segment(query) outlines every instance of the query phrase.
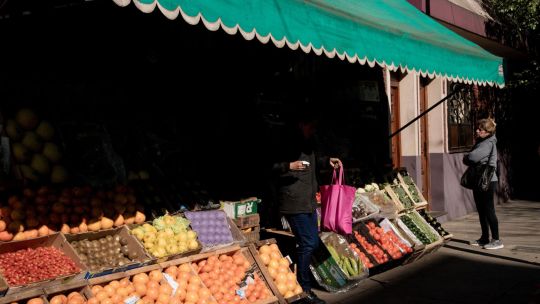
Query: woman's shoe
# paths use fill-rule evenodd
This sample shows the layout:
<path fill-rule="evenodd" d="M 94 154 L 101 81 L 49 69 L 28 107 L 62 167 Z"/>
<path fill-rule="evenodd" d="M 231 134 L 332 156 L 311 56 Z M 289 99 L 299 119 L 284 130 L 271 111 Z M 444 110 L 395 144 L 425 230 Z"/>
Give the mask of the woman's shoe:
<path fill-rule="evenodd" d="M 492 250 L 504 248 L 504 246 L 501 240 L 497 240 L 493 239 L 491 242 L 485 245 L 484 244 L 484 249 Z"/>
<path fill-rule="evenodd" d="M 473 246 L 477 246 L 482 247 L 490 243 L 488 242 L 490 241 L 481 240 L 483 239 L 477 239 L 479 240 L 471 241 L 468 243 Z"/>
<path fill-rule="evenodd" d="M 304 297 L 301 301 L 297 302 L 300 303 L 305 304 L 303 303 L 310 304 L 326 304 L 326 302 L 318 297 L 316 294 L 311 291 L 306 291 L 306 297 Z M 295 303 L 297 303 L 296 301 Z"/>

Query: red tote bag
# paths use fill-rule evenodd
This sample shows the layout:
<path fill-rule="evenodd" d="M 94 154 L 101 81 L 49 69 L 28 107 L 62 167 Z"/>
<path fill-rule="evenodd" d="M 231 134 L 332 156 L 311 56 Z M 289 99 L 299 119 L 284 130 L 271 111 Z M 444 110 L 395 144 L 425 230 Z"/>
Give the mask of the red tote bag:
<path fill-rule="evenodd" d="M 341 166 L 338 179 L 336 181 L 336 169 L 334 169 L 332 181 L 331 185 L 324 185 L 320 187 L 321 197 L 321 225 L 323 231 L 332 231 L 344 235 L 352 233 L 352 206 L 354 201 L 356 189 L 354 187 L 343 184 L 344 174 Z"/>

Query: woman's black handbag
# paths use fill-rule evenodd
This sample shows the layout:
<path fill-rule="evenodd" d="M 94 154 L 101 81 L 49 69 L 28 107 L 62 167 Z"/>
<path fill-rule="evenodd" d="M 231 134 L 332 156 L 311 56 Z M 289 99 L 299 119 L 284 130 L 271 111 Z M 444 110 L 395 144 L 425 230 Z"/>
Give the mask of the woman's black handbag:
<path fill-rule="evenodd" d="M 462 186 L 469 189 L 476 190 L 487 191 L 492 178 L 496 170 L 496 167 L 489 165 L 493 152 L 495 144 L 493 145 L 491 153 L 487 163 L 483 164 L 473 165 L 468 167 L 461 178 L 460 182 Z"/>

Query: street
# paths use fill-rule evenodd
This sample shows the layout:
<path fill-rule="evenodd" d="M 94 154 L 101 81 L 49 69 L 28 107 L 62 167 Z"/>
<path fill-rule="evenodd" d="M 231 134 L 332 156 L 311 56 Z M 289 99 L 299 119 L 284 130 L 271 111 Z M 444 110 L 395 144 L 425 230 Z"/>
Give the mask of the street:
<path fill-rule="evenodd" d="M 332 294 L 319 290 L 315 290 L 318 295 L 329 303 L 341 304 L 354 303 L 475 303 L 540 303 L 540 230 L 538 229 L 540 220 L 540 202 L 512 201 L 506 204 L 497 206 L 497 214 L 499 221 L 501 237 L 505 245 L 504 249 L 490 251 L 468 245 L 467 241 L 476 239 L 481 234 L 476 212 L 463 217 L 443 224 L 444 228 L 454 235 L 454 239 L 437 251 L 409 265 L 401 266 L 373 276 L 361 283 L 357 288 L 345 293 Z"/>

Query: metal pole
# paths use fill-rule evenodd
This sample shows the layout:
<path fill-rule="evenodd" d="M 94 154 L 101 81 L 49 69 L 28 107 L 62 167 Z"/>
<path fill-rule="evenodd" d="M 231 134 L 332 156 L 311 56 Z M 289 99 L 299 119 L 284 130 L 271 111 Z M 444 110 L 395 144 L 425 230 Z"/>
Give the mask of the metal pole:
<path fill-rule="evenodd" d="M 391 138 L 398 134 L 413 123 L 420 118 L 425 115 L 440 104 L 442 103 L 457 93 L 463 91 L 465 87 L 466 86 L 460 86 L 445 97 L 430 107 L 412 120 L 390 135 L 389 138 Z"/>

